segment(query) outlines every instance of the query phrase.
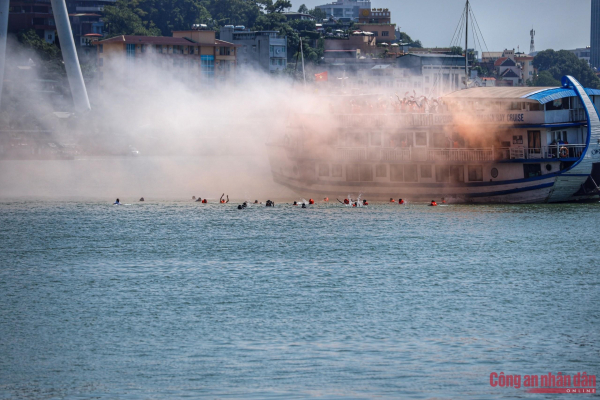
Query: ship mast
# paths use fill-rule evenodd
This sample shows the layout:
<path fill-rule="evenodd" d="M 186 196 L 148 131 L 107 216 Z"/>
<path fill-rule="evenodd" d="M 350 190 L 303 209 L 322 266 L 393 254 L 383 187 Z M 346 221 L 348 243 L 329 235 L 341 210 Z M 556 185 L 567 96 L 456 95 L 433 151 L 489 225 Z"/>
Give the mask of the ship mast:
<path fill-rule="evenodd" d="M 469 9 L 469 0 L 466 0 L 465 17 L 466 15 L 465 21 L 466 19 L 465 34 L 465 88 L 468 88 L 469 71 L 468 68 L 468 31 Z"/>

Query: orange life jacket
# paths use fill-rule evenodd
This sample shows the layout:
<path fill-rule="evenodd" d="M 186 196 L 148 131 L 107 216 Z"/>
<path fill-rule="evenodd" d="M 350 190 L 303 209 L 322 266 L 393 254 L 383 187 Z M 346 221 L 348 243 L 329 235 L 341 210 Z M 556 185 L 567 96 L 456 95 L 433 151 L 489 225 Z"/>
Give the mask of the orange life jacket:
<path fill-rule="evenodd" d="M 204 199 L 203 198 L 202 203 L 207 203 L 207 201 L 208 200 Z"/>
<path fill-rule="evenodd" d="M 314 200 L 312 198 L 310 199 L 309 200 L 309 204 L 314 204 Z"/>
<path fill-rule="evenodd" d="M 404 204 L 405 203 L 404 200 L 400 199 L 402 200 L 399 200 L 398 204 Z"/>
<path fill-rule="evenodd" d="M 437 206 L 437 203 L 435 202 L 433 202 L 429 205 L 433 206 Z"/>

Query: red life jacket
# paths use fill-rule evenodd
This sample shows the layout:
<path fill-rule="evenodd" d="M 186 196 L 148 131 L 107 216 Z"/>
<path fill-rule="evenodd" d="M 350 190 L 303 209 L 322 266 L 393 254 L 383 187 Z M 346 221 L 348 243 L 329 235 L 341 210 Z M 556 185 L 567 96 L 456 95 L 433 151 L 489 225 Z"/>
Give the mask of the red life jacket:
<path fill-rule="evenodd" d="M 207 201 L 208 200 L 204 199 L 200 202 L 205 203 L 207 203 Z"/>
<path fill-rule="evenodd" d="M 314 204 L 314 200 L 312 198 L 310 199 L 309 200 L 309 204 Z"/>

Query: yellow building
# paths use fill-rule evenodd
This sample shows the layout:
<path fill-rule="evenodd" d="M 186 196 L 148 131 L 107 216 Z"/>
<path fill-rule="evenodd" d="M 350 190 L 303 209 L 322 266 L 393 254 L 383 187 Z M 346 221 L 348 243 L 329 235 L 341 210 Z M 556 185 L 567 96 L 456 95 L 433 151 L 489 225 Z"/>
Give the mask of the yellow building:
<path fill-rule="evenodd" d="M 196 86 L 212 85 L 234 81 L 237 62 L 237 45 L 216 39 L 214 31 L 204 30 L 173 31 L 173 37 L 159 37 L 122 35 L 94 43 L 98 46 L 97 57 L 98 80 L 101 88 L 105 80 L 109 79 L 110 73 L 119 73 L 123 61 L 128 71 L 135 70 L 136 65 L 144 66 L 149 65 L 157 66 L 162 71 L 172 72 L 173 76 L 183 79 L 186 83 Z"/>

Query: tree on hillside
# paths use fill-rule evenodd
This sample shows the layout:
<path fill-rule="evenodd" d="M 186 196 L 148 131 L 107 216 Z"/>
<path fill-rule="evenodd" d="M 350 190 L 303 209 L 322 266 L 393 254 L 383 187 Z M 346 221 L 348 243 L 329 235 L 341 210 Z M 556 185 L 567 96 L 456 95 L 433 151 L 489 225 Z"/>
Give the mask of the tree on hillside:
<path fill-rule="evenodd" d="M 411 47 L 416 47 L 421 48 L 423 47 L 420 40 L 413 40 L 408 34 L 404 32 L 400 32 L 400 42 L 403 43 L 411 45 Z M 461 49 L 461 53 L 462 55 L 462 51 Z"/>
<path fill-rule="evenodd" d="M 34 30 L 28 30 L 26 31 L 20 31 L 17 35 L 17 40 L 22 44 L 24 48 L 33 52 L 36 56 L 30 56 L 37 62 L 36 55 L 40 62 L 39 69 L 43 78 L 48 79 L 58 79 L 66 75 L 61 50 L 54 44 L 47 43 L 44 39 L 40 38 Z"/>
<path fill-rule="evenodd" d="M 314 7 L 316 8 L 308 10 L 308 14 L 309 14 L 314 17 L 317 21 L 321 21 L 327 18 L 327 15 L 322 9 Z"/>
<path fill-rule="evenodd" d="M 535 77 L 533 81 L 528 80 L 527 82 L 528 86 L 539 86 L 544 87 L 557 86 L 561 86 L 561 82 L 553 77 L 549 71 L 542 71 Z"/>
<path fill-rule="evenodd" d="M 600 89 L 600 80 L 586 61 L 578 59 L 576 55 L 568 51 L 564 50 L 557 51 L 551 50 L 545 50 L 536 55 L 533 62 L 534 67 L 540 72 L 534 81 L 535 86 L 541 86 L 538 82 L 541 78 L 545 83 L 550 75 L 559 85 L 563 75 L 571 75 L 585 87 Z M 542 76 L 542 72 L 548 72 Z"/>
<path fill-rule="evenodd" d="M 290 8 L 292 5 L 290 0 L 276 0 L 274 3 L 273 0 L 258 0 L 258 3 L 262 4 L 264 10 L 269 14 L 274 13 L 281 13 L 285 10 Z"/>
<path fill-rule="evenodd" d="M 301 13 L 307 14 L 309 10 L 307 6 L 304 4 L 303 4 L 298 8 L 298 12 Z"/>
<path fill-rule="evenodd" d="M 153 22 L 147 19 L 143 20 L 141 14 L 145 16 L 145 12 L 139 9 L 134 11 L 136 4 L 127 0 L 118 0 L 114 6 L 105 6 L 104 11 L 104 20 L 107 26 L 108 32 L 107 37 L 112 37 L 120 35 L 134 35 L 157 36 L 162 32 L 155 26 Z"/>

